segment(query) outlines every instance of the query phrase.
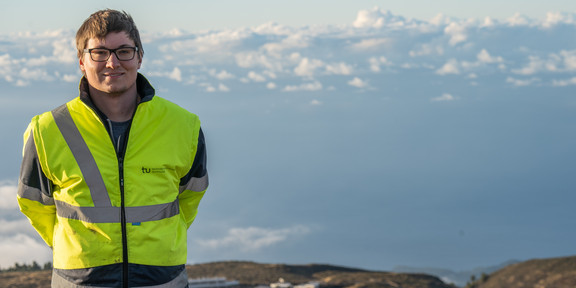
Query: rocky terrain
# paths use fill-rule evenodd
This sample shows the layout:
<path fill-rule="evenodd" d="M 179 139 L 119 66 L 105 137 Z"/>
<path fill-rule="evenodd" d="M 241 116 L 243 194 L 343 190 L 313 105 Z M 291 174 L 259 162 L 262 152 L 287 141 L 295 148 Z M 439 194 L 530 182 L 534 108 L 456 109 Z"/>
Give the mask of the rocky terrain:
<path fill-rule="evenodd" d="M 376 287 L 429 288 L 451 288 L 456 287 L 443 283 L 438 277 L 422 274 L 394 273 L 389 272 L 373 271 L 336 266 L 315 264 L 305 265 L 263 264 L 248 262 L 230 261 L 232 262 L 220 262 L 192 265 L 187 267 L 189 277 L 193 278 L 212 277 L 225 277 L 229 279 L 238 280 L 243 286 L 252 287 L 260 285 L 267 285 L 276 281 L 280 278 L 293 284 L 301 284 L 309 282 L 320 282 L 321 287 L 340 287 L 361 288 Z"/>
<path fill-rule="evenodd" d="M 371 271 L 347 267 L 315 264 L 303 265 L 269 264 L 241 261 L 226 261 L 191 265 L 187 265 L 187 271 L 190 278 L 216 277 L 225 277 L 229 280 L 238 280 L 242 287 L 254 287 L 275 282 L 280 278 L 293 284 L 299 284 L 311 282 L 319 282 L 322 288 L 369 288 L 373 287 L 392 288 L 456 288 L 454 286 L 444 283 L 437 277 L 424 274 L 410 273 L 397 273 L 378 271 Z M 485 275 L 466 285 L 467 288 L 576 288 L 576 256 L 568 257 L 531 260 L 510 265 L 489 275 Z M 0 288 L 25 288 L 50 287 L 51 270 L 40 271 L 6 271 L 0 272 Z"/>
<path fill-rule="evenodd" d="M 537 259 L 514 264 L 506 267 L 489 275 L 484 281 L 477 281 L 475 286 L 470 285 L 470 287 L 477 288 L 568 288 L 572 288 L 576 287 L 576 256 L 568 257 L 542 259 Z"/>

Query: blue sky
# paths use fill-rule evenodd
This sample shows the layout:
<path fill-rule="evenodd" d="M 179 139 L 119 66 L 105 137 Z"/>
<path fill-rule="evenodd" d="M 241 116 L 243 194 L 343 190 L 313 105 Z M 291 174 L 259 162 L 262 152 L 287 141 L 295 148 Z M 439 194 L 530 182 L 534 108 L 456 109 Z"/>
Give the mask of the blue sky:
<path fill-rule="evenodd" d="M 498 264 L 505 261 L 574 255 L 575 230 L 574 183 L 576 104 L 574 97 L 576 81 L 576 3 L 565 1 L 514 2 L 460 1 L 414 1 L 362 1 L 334 6 L 333 1 L 278 1 L 218 2 L 191 4 L 182 0 L 159 4 L 149 1 L 107 1 L 91 4 L 63 1 L 58 5 L 22 0 L 0 11 L 0 130 L 2 134 L 0 176 L 0 211 L 0 267 L 6 267 L 16 261 L 49 261 L 50 253 L 17 210 L 14 199 L 23 132 L 31 116 L 50 110 L 75 96 L 80 75 L 73 44 L 74 31 L 91 12 L 106 7 L 128 10 L 143 32 L 145 56 L 141 71 L 156 88 L 158 94 L 200 115 L 208 142 L 211 185 L 189 234 L 189 263 L 227 260 L 248 260 L 272 263 L 325 263 L 383 270 L 402 265 L 461 269 Z M 43 8 L 24 13 L 33 3 Z"/>

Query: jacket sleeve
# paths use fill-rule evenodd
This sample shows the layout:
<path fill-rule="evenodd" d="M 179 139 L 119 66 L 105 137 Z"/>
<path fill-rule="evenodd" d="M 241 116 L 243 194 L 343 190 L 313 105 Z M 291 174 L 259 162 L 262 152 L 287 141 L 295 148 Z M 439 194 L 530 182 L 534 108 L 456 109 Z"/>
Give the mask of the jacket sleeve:
<path fill-rule="evenodd" d="M 206 165 L 207 160 L 205 142 L 204 136 L 202 130 L 200 129 L 198 138 L 196 155 L 190 170 L 180 181 L 180 193 L 179 198 L 180 212 L 184 217 L 189 228 L 196 216 L 199 204 L 208 187 L 208 175 Z"/>
<path fill-rule="evenodd" d="M 34 142 L 34 132 L 31 124 L 24 134 L 24 140 L 23 157 L 18 186 L 17 198 L 20 210 L 29 220 L 32 225 L 49 247 L 53 247 L 53 235 L 56 216 L 56 210 L 52 193 L 52 182 L 47 178 L 42 170 L 38 157 L 36 146 Z"/>

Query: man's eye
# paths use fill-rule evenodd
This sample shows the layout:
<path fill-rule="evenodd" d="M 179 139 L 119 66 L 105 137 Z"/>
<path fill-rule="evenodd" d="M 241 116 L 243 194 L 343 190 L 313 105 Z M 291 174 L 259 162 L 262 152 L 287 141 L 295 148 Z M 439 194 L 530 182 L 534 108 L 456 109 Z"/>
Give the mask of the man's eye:
<path fill-rule="evenodd" d="M 104 55 L 108 54 L 108 51 L 106 50 L 93 50 L 90 52 L 94 55 L 99 55 L 97 56 Z"/>
<path fill-rule="evenodd" d="M 117 53 L 121 55 L 128 55 L 133 52 L 132 51 L 131 49 L 120 49 L 122 50 L 117 50 Z"/>

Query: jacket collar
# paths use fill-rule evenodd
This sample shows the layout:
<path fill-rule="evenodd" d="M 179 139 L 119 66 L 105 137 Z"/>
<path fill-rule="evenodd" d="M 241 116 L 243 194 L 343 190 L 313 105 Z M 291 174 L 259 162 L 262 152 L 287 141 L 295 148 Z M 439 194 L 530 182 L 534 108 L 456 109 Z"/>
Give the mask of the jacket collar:
<path fill-rule="evenodd" d="M 155 90 L 150 83 L 142 74 L 138 73 L 136 81 L 137 88 L 138 94 L 140 97 L 140 103 L 145 102 L 152 100 L 155 95 Z M 87 80 L 85 76 L 83 76 L 80 81 L 79 88 L 79 96 L 82 101 L 88 105 L 93 108 L 97 108 L 92 101 L 89 92 L 89 85 Z"/>

